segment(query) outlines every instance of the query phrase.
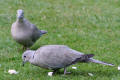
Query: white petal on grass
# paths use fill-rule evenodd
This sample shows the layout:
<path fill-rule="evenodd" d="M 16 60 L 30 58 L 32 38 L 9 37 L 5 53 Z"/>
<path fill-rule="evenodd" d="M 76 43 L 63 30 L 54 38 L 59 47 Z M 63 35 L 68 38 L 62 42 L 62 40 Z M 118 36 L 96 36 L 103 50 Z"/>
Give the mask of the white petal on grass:
<path fill-rule="evenodd" d="M 79 29 L 76 28 L 73 30 L 77 31 Z"/>
<path fill-rule="evenodd" d="M 58 37 L 62 37 L 62 35 L 60 34 L 58 34 Z"/>
<path fill-rule="evenodd" d="M 89 76 L 93 76 L 93 74 L 92 73 L 88 73 Z"/>
<path fill-rule="evenodd" d="M 120 70 L 120 66 L 118 66 L 118 70 Z"/>
<path fill-rule="evenodd" d="M 46 19 L 46 16 L 44 16 L 41 18 L 42 20 Z"/>
<path fill-rule="evenodd" d="M 48 76 L 52 76 L 53 72 L 48 72 Z"/>
<path fill-rule="evenodd" d="M 19 73 L 15 70 L 11 69 L 12 70 L 8 70 L 8 73 L 11 74 L 17 74 Z"/>
<path fill-rule="evenodd" d="M 77 69 L 77 67 L 72 67 L 72 69 Z"/>

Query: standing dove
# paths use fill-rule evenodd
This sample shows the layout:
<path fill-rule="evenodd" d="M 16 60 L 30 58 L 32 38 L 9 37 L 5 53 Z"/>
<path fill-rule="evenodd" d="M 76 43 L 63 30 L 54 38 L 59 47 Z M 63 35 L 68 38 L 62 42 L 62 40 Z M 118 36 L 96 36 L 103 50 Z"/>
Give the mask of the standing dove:
<path fill-rule="evenodd" d="M 72 49 L 64 45 L 46 45 L 42 47 L 41 47 L 37 50 L 28 50 L 23 53 L 22 57 L 23 61 L 23 65 L 26 63 L 24 62 L 29 62 L 34 65 L 44 68 L 48 69 L 52 69 L 54 73 L 58 70 L 62 68 L 64 68 L 64 74 L 66 74 L 67 73 L 66 68 L 67 67 L 78 62 L 90 62 L 102 64 L 111 66 L 115 66 L 113 64 L 109 64 L 98 60 L 96 60 L 92 58 L 95 55 L 91 54 L 84 54 L 75 50 Z"/>
<path fill-rule="evenodd" d="M 11 31 L 12 36 L 14 40 L 24 46 L 22 47 L 24 48 L 28 48 L 32 46 L 36 41 L 37 40 L 44 34 L 48 32 L 47 31 L 41 30 L 38 29 L 35 25 L 31 23 L 26 19 L 24 18 L 24 14 L 23 10 L 19 9 L 18 11 L 17 9 L 17 17 L 16 21 L 12 24 Z"/>

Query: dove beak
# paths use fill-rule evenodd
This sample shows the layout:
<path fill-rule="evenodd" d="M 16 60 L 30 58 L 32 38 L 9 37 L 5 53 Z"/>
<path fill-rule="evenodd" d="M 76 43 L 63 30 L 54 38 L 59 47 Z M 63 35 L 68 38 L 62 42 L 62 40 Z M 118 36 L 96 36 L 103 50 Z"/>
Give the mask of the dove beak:
<path fill-rule="evenodd" d="M 24 62 L 23 60 L 22 65 L 24 68 L 25 61 Z"/>
<path fill-rule="evenodd" d="M 22 19 L 23 17 L 22 16 L 18 16 L 18 19 Z"/>
<path fill-rule="evenodd" d="M 17 14 L 17 18 L 19 19 L 23 19 L 24 15 L 22 14 Z"/>

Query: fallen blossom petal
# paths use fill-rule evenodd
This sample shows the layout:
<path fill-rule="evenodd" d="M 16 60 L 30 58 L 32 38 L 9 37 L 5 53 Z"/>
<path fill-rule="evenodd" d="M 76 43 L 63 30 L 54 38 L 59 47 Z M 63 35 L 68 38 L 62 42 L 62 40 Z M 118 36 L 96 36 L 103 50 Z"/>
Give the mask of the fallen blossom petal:
<path fill-rule="evenodd" d="M 93 74 L 92 73 L 88 73 L 89 76 L 93 76 Z"/>
<path fill-rule="evenodd" d="M 11 69 L 12 70 L 8 70 L 8 73 L 11 74 L 17 74 L 19 73 L 15 70 Z"/>
<path fill-rule="evenodd" d="M 53 74 L 53 72 L 48 72 L 48 76 L 52 76 Z"/>
<path fill-rule="evenodd" d="M 77 69 L 77 67 L 72 67 L 72 69 Z"/>

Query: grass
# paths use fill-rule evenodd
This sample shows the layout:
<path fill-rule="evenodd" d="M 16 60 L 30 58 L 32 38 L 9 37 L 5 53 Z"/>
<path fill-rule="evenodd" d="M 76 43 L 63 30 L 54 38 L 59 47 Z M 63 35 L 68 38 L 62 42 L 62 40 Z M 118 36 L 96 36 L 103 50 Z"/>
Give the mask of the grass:
<path fill-rule="evenodd" d="M 95 55 L 94 59 L 98 59 L 106 62 L 113 63 L 118 66 L 120 62 L 119 58 L 120 54 L 120 1 L 118 0 L 90 0 L 92 1 L 86 0 L 0 0 L 0 65 L 1 63 L 0 72 L 0 80 L 119 80 L 120 78 L 120 71 L 118 71 L 116 67 L 110 67 L 102 65 L 91 63 L 87 64 L 83 63 L 79 63 L 72 66 L 75 66 L 79 68 L 77 70 L 73 70 L 72 71 L 71 66 L 67 69 L 73 73 L 62 77 L 63 69 L 60 70 L 60 73 L 56 74 L 52 77 L 47 76 L 47 73 L 52 70 L 46 70 L 32 65 L 28 63 L 23 68 L 21 65 L 22 61 L 21 56 L 24 51 L 20 50 L 22 46 L 15 42 L 12 38 L 10 33 L 11 25 L 16 19 L 16 10 L 19 9 L 23 9 L 25 13 L 25 17 L 30 21 L 35 24 L 36 24 L 39 29 L 43 29 L 48 31 L 48 34 L 45 35 L 40 38 L 31 48 L 32 49 L 36 49 L 43 45 L 52 44 L 62 44 L 67 45 L 72 48 L 87 54 L 88 53 L 94 53 Z M 9 69 L 14 69 L 20 72 L 16 75 L 11 75 L 7 73 Z M 88 73 L 93 73 L 94 76 L 92 77 L 89 76 Z"/>

